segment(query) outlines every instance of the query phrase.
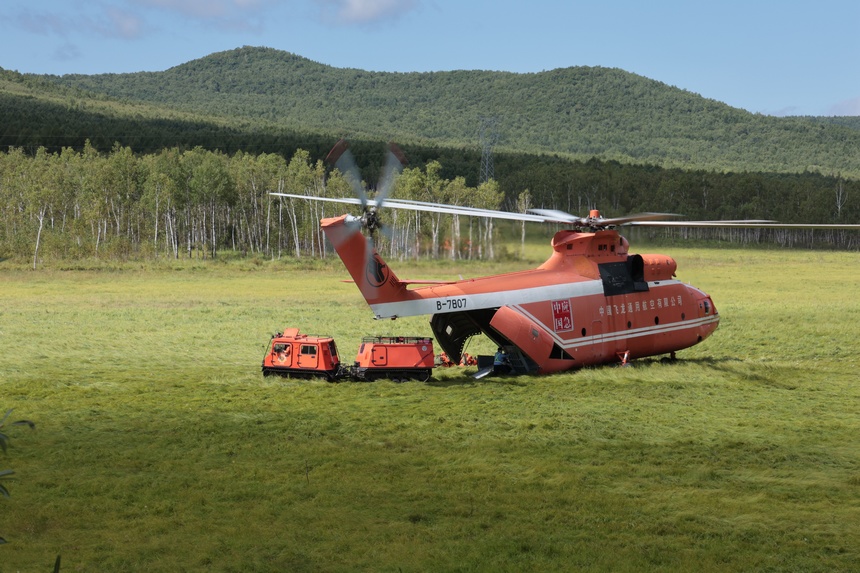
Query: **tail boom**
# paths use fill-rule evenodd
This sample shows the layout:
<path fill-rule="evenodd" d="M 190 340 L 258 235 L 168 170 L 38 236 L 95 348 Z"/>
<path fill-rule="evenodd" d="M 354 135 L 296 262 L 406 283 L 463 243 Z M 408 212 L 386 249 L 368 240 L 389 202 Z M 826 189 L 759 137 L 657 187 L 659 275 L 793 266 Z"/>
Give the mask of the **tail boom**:
<path fill-rule="evenodd" d="M 365 299 L 372 308 L 381 303 L 404 302 L 414 298 L 406 283 L 401 282 L 360 231 L 360 220 L 347 214 L 338 217 L 322 219 L 321 226 L 327 237 L 335 249 Z"/>

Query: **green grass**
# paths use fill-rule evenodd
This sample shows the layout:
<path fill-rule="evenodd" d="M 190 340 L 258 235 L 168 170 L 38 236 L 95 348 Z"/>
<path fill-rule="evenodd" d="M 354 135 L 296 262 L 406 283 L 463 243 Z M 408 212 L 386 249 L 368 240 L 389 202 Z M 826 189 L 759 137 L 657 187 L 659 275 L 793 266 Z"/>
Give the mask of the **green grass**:
<path fill-rule="evenodd" d="M 350 360 L 364 334 L 430 334 L 426 317 L 377 323 L 338 263 L 171 263 L 161 266 L 28 271 L 0 265 L 0 410 L 15 408 L 13 418 L 32 418 L 38 428 L 7 428 L 12 444 L 0 467 L 16 469 L 10 499 L 0 499 L 0 534 L 11 543 L 0 547 L 0 572 L 49 570 L 60 553 L 64 571 L 810 571 L 853 571 L 860 565 L 860 396 L 857 383 L 860 255 L 854 253 L 690 249 L 666 248 L 679 262 L 679 277 L 710 293 L 722 315 L 721 328 L 703 344 L 680 353 L 676 364 L 644 359 L 630 368 L 604 367 L 545 377 L 513 377 L 474 381 L 458 369 L 438 370 L 430 383 L 325 383 L 263 378 L 258 369 L 268 336 L 288 325 L 336 336 L 343 357 Z M 448 278 L 523 268 L 523 263 L 420 263 L 391 264 L 402 278 Z"/>

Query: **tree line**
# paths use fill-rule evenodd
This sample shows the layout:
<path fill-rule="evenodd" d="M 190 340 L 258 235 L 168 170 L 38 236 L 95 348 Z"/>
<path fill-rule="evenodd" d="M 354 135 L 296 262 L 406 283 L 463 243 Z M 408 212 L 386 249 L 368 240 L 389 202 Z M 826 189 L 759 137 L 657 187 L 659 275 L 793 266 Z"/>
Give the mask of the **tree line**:
<path fill-rule="evenodd" d="M 215 257 L 223 250 L 270 258 L 327 256 L 329 248 L 319 226 L 319 219 L 349 211 L 348 206 L 274 196 L 271 192 L 324 197 L 345 197 L 353 195 L 348 182 L 339 171 L 328 171 L 321 160 L 314 161 L 306 150 L 298 150 L 289 160 L 278 154 L 223 153 L 198 147 L 183 151 L 175 147 L 151 154 L 135 155 L 131 148 L 116 144 L 109 153 L 101 153 L 88 143 L 80 152 L 68 147 L 54 153 L 40 147 L 33 155 L 16 148 L 0 154 L 0 257 L 30 258 L 35 268 L 42 259 L 198 257 Z M 493 229 L 490 221 L 446 216 L 436 213 L 392 213 L 386 220 L 390 232 L 375 237 L 377 248 L 387 256 L 403 258 L 423 255 L 477 258 L 493 257 Z M 470 188 L 462 177 L 444 179 L 440 163 L 432 161 L 423 167 L 407 168 L 396 181 L 392 197 L 494 209 L 502 205 L 503 195 L 494 181 Z"/>
<path fill-rule="evenodd" d="M 837 174 L 829 175 L 808 172 L 800 173 L 725 172 L 674 168 L 667 169 L 652 165 L 638 165 L 594 159 L 587 161 L 569 161 L 547 156 L 533 157 L 510 156 L 497 160 L 496 173 L 510 201 L 516 196 L 514 190 L 530 189 L 536 205 L 557 208 L 573 213 L 584 213 L 590 208 L 597 208 L 615 215 L 624 215 L 642 211 L 678 213 L 690 220 L 768 219 L 784 223 L 817 224 L 840 223 L 860 223 L 860 182 Z"/>
<path fill-rule="evenodd" d="M 30 259 L 36 267 L 41 259 L 215 257 L 224 249 L 244 255 L 275 258 L 327 255 L 329 248 L 319 228 L 319 219 L 352 210 L 346 206 L 272 196 L 277 192 L 326 197 L 350 197 L 353 192 L 344 177 L 305 150 L 297 149 L 290 158 L 276 153 L 226 153 L 221 150 L 166 148 L 154 153 L 138 154 L 120 143 L 103 153 L 87 142 L 80 150 L 68 147 L 53 152 L 41 147 L 31 154 L 17 147 L 0 154 L 0 258 Z M 608 217 L 646 211 L 678 213 L 691 220 L 771 219 L 787 223 L 857 223 L 860 219 L 860 182 L 835 176 L 688 171 L 593 160 L 582 162 L 550 157 L 499 156 L 496 169 L 499 179 L 481 184 L 458 173 L 468 170 L 468 160 L 449 151 L 439 152 L 440 162 L 425 148 L 416 166 L 405 169 L 394 187 L 392 197 L 483 208 L 523 211 L 530 207 L 555 208 L 582 215 L 595 207 Z M 400 258 L 412 257 L 493 258 L 496 254 L 492 219 L 388 210 L 384 216 L 391 232 L 374 237 L 383 255 Z M 860 247 L 857 231 L 729 231 L 684 229 L 664 231 L 647 230 L 648 236 L 755 243 L 771 242 L 790 247 L 827 246 L 852 249 Z M 376 181 L 382 156 L 364 152 L 359 144 L 356 156 L 367 181 Z"/>

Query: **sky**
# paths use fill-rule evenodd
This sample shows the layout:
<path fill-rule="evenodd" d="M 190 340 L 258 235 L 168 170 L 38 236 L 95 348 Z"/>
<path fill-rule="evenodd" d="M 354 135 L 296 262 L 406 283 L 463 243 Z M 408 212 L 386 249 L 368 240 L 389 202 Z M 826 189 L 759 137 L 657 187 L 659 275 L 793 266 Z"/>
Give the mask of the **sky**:
<path fill-rule="evenodd" d="M 856 0 L 591 0 L 217 0 L 0 0 L 0 68 L 33 74 L 87 74 L 161 71 L 210 54 L 245 46 L 263 46 L 287 51 L 333 67 L 395 72 L 467 70 L 487 70 L 530 73 L 582 65 L 619 68 L 752 112 L 773 115 L 860 115 L 860 41 L 856 35 L 860 19 L 860 3 Z"/>

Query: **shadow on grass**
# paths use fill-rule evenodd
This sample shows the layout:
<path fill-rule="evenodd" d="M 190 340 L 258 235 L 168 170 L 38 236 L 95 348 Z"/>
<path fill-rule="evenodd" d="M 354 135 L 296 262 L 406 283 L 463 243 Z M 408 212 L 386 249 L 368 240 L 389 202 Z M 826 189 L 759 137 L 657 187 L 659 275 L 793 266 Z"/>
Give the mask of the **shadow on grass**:
<path fill-rule="evenodd" d="M 632 365 L 643 367 L 658 364 L 662 366 L 671 367 L 690 365 L 698 366 L 716 373 L 733 378 L 737 380 L 753 382 L 771 387 L 792 390 L 797 389 L 797 384 L 786 380 L 797 380 L 796 368 L 789 365 L 781 365 L 777 363 L 766 363 L 752 364 L 740 358 L 734 357 L 705 357 L 681 359 L 671 359 L 667 357 L 660 358 L 647 358 L 634 361 Z"/>
<path fill-rule="evenodd" d="M 471 373 L 463 373 L 454 377 L 446 377 L 442 379 L 432 378 L 425 383 L 427 386 L 445 388 L 458 387 L 476 387 L 492 385 L 501 385 L 523 387 L 527 385 L 526 380 L 539 379 L 541 376 L 537 374 L 533 375 L 523 375 L 519 376 L 507 375 L 488 376 L 481 379 L 477 379 L 473 378 Z"/>
<path fill-rule="evenodd" d="M 775 363 L 752 364 L 740 358 L 734 357 L 706 357 L 669 359 L 670 357 L 657 357 L 643 358 L 632 361 L 628 367 L 635 369 L 643 369 L 655 367 L 671 369 L 683 367 L 696 367 L 711 373 L 709 377 L 716 381 L 721 379 L 753 383 L 774 388 L 793 390 L 798 387 L 796 370 L 792 366 Z M 523 387 L 548 375 L 537 374 L 488 376 L 481 379 L 474 379 L 471 372 L 454 373 L 447 370 L 441 378 L 432 378 L 424 384 L 428 386 L 441 388 L 464 387 L 478 387 L 490 385 Z M 567 371 L 566 374 L 575 375 L 584 370 L 596 370 L 622 368 L 621 364 L 607 364 Z"/>
<path fill-rule="evenodd" d="M 709 367 L 719 367 L 720 365 L 734 363 L 743 363 L 742 359 L 734 357 L 722 357 L 718 358 L 712 357 L 684 358 L 678 358 L 672 359 L 667 356 L 657 357 L 651 357 L 635 359 L 630 364 L 634 367 L 642 367 L 656 365 L 668 366 L 695 365 L 699 365 Z M 620 366 L 619 363 L 614 366 Z M 605 365 L 611 367 L 614 365 Z"/>

